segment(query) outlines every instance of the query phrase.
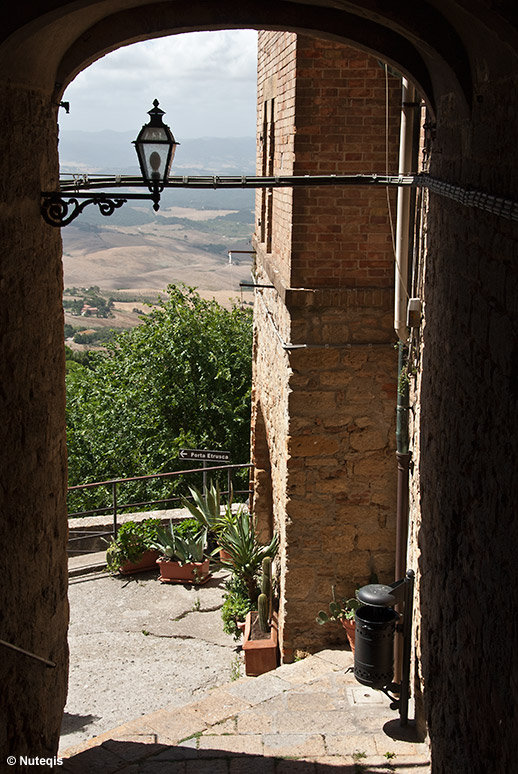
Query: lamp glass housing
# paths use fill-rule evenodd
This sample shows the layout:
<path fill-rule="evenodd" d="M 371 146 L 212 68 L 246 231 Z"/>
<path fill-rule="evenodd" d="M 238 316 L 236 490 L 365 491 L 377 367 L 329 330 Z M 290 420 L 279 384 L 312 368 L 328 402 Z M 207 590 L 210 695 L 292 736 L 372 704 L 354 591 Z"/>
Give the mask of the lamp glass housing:
<path fill-rule="evenodd" d="M 162 118 L 165 112 L 158 108 L 158 100 L 154 100 L 154 107 L 149 113 L 151 119 L 148 124 L 144 125 L 139 133 L 137 138 L 134 142 L 143 179 L 150 189 L 163 188 L 169 173 L 178 143 L 176 141 L 169 127 L 163 123 Z"/>

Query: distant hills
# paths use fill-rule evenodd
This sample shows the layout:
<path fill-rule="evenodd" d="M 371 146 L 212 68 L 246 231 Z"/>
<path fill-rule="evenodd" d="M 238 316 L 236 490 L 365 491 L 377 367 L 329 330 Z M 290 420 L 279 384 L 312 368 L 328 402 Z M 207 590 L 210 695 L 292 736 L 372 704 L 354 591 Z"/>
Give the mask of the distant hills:
<path fill-rule="evenodd" d="M 60 164 L 62 173 L 91 173 L 122 174 L 127 175 L 140 174 L 135 151 L 132 142 L 137 136 L 137 131 L 116 132 L 109 130 L 94 132 L 61 129 L 59 142 Z M 255 174 L 256 141 L 254 137 L 236 138 L 221 138 L 204 137 L 195 139 L 181 139 L 170 174 L 188 175 L 193 174 Z"/>
<path fill-rule="evenodd" d="M 249 278 L 251 256 L 236 256 L 230 265 L 227 250 L 249 249 L 254 226 L 254 205 L 255 193 L 253 189 L 166 189 L 162 195 L 160 211 L 155 213 L 150 202 L 131 201 L 107 219 L 91 204 L 72 225 L 63 228 L 65 285 L 70 286 L 97 285 L 103 289 L 162 290 L 170 282 L 183 282 L 225 297 L 239 292 L 239 282 Z M 132 141 L 138 132 L 90 132 L 61 130 L 59 152 L 62 173 L 125 175 L 140 174 Z M 256 138 L 205 138 L 181 140 L 171 172 L 178 175 L 255 174 Z"/>
<path fill-rule="evenodd" d="M 139 131 L 116 132 L 111 130 L 95 132 L 60 129 L 59 141 L 60 167 L 62 173 L 140 175 L 136 154 L 132 143 Z M 256 138 L 219 138 L 203 137 L 203 138 L 180 140 L 171 171 L 171 175 L 212 175 L 255 174 Z M 253 210 L 255 194 L 252 189 L 206 190 L 200 189 L 169 190 L 162 195 L 163 207 L 176 206 L 216 209 Z M 99 223 L 107 221 L 94 213 L 92 221 Z M 118 222 L 127 222 L 123 215 Z M 130 223 L 137 223 L 133 216 Z M 92 220 L 89 210 L 87 219 Z"/>

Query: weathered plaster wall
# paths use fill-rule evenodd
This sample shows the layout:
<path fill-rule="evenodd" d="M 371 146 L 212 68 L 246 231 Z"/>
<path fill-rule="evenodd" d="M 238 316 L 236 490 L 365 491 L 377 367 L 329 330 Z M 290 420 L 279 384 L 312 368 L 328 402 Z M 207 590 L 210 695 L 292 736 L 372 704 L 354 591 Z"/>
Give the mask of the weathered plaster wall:
<path fill-rule="evenodd" d="M 329 602 L 333 583 L 340 594 L 349 596 L 375 572 L 387 582 L 393 579 L 395 496 L 394 419 L 396 367 L 392 321 L 392 286 L 393 259 L 386 191 L 322 188 L 273 191 L 271 203 L 271 242 L 263 223 L 265 194 L 257 195 L 257 280 L 262 284 L 274 283 L 275 288 L 256 291 L 254 364 L 253 459 L 258 466 L 254 504 L 261 531 L 266 534 L 273 524 L 282 539 L 279 562 L 281 645 L 284 660 L 292 660 L 295 650 L 314 650 L 326 643 L 345 641 L 340 626 L 317 627 L 314 616 Z M 263 155 L 274 149 L 271 173 L 321 173 L 369 171 L 385 169 L 385 73 L 372 58 L 350 48 L 285 33 L 259 33 L 259 122 L 274 101 L 259 150 L 258 168 L 264 172 Z M 389 77 L 390 120 L 395 117 L 400 83 Z M 388 152 L 392 170 L 396 167 L 397 122 L 390 129 Z"/>
<path fill-rule="evenodd" d="M 66 475 L 64 370 L 61 255 L 60 233 L 43 223 L 39 210 L 40 190 L 57 185 L 56 112 L 45 93 L 11 87 L 3 83 L 0 95 L 0 124 L 7 153 L 2 153 L 0 180 L 0 331 L 2 346 L 0 395 L 2 403 L 2 472 L 0 478 L 0 541 L 4 552 L 0 610 L 0 638 L 57 663 L 55 670 L 2 646 L 0 664 L 1 703 L 0 746 L 2 761 L 9 755 L 31 754 L 46 757 L 56 752 L 62 712 L 66 698 L 67 663 L 66 631 L 68 622 L 66 540 Z"/>

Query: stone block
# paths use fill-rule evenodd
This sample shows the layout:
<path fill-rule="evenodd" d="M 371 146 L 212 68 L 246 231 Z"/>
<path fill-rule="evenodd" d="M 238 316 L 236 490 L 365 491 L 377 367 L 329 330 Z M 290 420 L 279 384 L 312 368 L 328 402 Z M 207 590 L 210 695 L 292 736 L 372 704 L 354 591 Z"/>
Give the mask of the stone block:
<path fill-rule="evenodd" d="M 162 761 L 149 760 L 140 763 L 133 773 L 132 769 L 127 770 L 125 769 L 119 774 L 147 774 L 186 774 L 186 762 L 177 760 L 178 761 Z"/>
<path fill-rule="evenodd" d="M 324 371 L 319 374 L 319 381 L 322 388 L 335 388 L 342 389 L 350 386 L 355 377 L 351 372 L 344 370 L 338 370 L 334 371 Z"/>
<path fill-rule="evenodd" d="M 370 477 L 379 479 L 380 477 L 391 476 L 395 479 L 397 472 L 395 457 L 382 452 L 373 452 L 367 451 L 362 453 L 362 457 L 350 457 L 353 467 L 353 475 Z"/>
<path fill-rule="evenodd" d="M 357 528 L 353 525 L 346 525 L 334 524 L 329 526 L 322 526 L 318 535 L 318 544 L 321 550 L 326 554 L 329 552 L 338 552 L 342 551 L 347 552 L 354 550 L 357 537 Z"/>
<path fill-rule="evenodd" d="M 285 691 L 290 688 L 290 684 L 285 682 L 275 673 L 267 673 L 251 679 L 247 678 L 243 678 L 226 686 L 226 690 L 231 694 L 247 702 L 251 705 L 259 704 L 281 694 Z"/>
<path fill-rule="evenodd" d="M 290 416 L 314 416 L 317 412 L 319 416 L 332 415 L 336 414 L 337 410 L 337 404 L 335 392 L 321 391 L 297 391 L 290 393 L 288 400 L 288 405 Z"/>
<path fill-rule="evenodd" d="M 382 427 L 373 426 L 360 429 L 358 431 L 350 433 L 349 438 L 350 447 L 355 451 L 364 452 L 362 451 L 385 450 L 388 446 L 388 427 Z"/>
<path fill-rule="evenodd" d="M 100 771 L 106 772 L 106 774 L 114 774 L 122 768 L 127 761 L 111 751 L 101 746 L 95 746 L 69 758 L 65 759 L 64 770 L 69 774 L 95 774 Z"/>
<path fill-rule="evenodd" d="M 269 701 L 268 704 L 260 705 L 249 710 L 240 713 L 237 717 L 237 732 L 242 735 L 247 734 L 262 734 L 272 732 L 273 728 L 272 724 L 275 710 Z"/>
<path fill-rule="evenodd" d="M 346 651 L 342 649 L 323 649 L 314 656 L 313 658 L 328 661 L 336 666 L 341 670 L 345 670 L 352 666 L 354 659 L 352 654 L 350 651 Z"/>
<path fill-rule="evenodd" d="M 229 774 L 275 774 L 275 760 L 262 757 L 252 757 L 247 755 L 246 758 L 231 758 L 229 762 Z"/>
<path fill-rule="evenodd" d="M 270 757 L 298 757 L 319 756 L 325 754 L 324 742 L 321 734 L 309 733 L 281 733 L 267 734 L 263 736 L 264 751 L 263 754 Z"/>
<path fill-rule="evenodd" d="M 351 756 L 356 752 L 363 752 L 370 756 L 378 755 L 378 750 L 375 742 L 373 738 L 366 734 L 350 733 L 352 734 L 325 734 L 325 741 L 328 754 L 332 755 Z M 357 762 L 361 763 L 360 758 Z"/>
<path fill-rule="evenodd" d="M 215 759 L 210 757 L 207 759 L 199 759 L 185 762 L 185 774 L 228 774 L 228 767 L 226 759 Z M 171 772 L 171 774 L 176 774 L 176 772 Z"/>
<path fill-rule="evenodd" d="M 137 722 L 139 731 L 151 733 L 155 733 L 158 742 L 165 744 L 174 744 L 181 740 L 204 730 L 207 726 L 207 722 L 202 718 L 186 709 L 177 710 L 175 707 L 172 711 L 162 710 L 147 715 Z"/>
<path fill-rule="evenodd" d="M 330 348 L 328 349 L 298 349 L 290 351 L 290 366 L 295 369 L 301 372 L 318 373 L 329 370 L 338 366 L 340 362 L 340 350 Z"/>
<path fill-rule="evenodd" d="M 307 457 L 310 456 L 330 456 L 336 454 L 340 447 L 340 439 L 332 435 L 319 435 L 307 434 L 309 435 L 288 436 L 288 453 L 293 456 Z"/>
<path fill-rule="evenodd" d="M 340 735 L 353 733 L 358 729 L 353 714 L 350 710 L 312 711 L 309 707 L 304 711 L 285 711 L 282 715 L 278 714 L 274 725 L 279 734 L 295 734 L 302 733 L 323 735 L 328 734 Z"/>
<path fill-rule="evenodd" d="M 358 536 L 356 547 L 361 551 L 382 551 L 392 552 L 394 549 L 395 536 L 393 531 L 381 530 L 372 535 L 366 536 Z"/>
<path fill-rule="evenodd" d="M 205 752 L 210 752 L 211 757 L 228 757 L 232 755 L 262 755 L 262 738 L 260 734 L 254 734 L 215 735 L 205 734 L 200 737 L 198 748 L 201 756 Z"/>

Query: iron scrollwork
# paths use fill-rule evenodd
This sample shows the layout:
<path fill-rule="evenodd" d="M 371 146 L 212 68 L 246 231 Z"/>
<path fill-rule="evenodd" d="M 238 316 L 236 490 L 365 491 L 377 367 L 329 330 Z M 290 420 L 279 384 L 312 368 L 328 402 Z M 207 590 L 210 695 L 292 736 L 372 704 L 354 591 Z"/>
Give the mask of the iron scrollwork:
<path fill-rule="evenodd" d="M 44 194 L 41 209 L 42 216 L 49 225 L 56 227 L 66 226 L 71 222 L 90 204 L 96 204 L 101 214 L 106 217 L 112 215 L 114 211 L 122 206 L 128 200 L 122 196 L 109 197 L 105 194 L 92 195 L 82 201 L 75 197 L 64 199 L 60 194 Z"/>

